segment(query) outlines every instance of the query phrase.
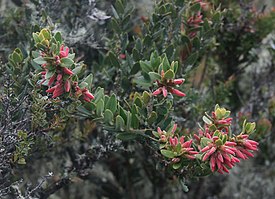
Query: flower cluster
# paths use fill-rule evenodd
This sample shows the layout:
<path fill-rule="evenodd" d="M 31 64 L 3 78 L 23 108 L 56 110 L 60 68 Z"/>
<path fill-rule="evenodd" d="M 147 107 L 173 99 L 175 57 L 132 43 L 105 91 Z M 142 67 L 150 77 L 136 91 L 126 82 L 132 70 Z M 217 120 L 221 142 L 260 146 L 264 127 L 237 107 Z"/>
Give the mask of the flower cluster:
<path fill-rule="evenodd" d="M 75 75 L 72 69 L 76 65 L 73 60 L 74 54 L 70 54 L 70 49 L 63 44 L 61 40 L 58 36 L 54 37 L 52 36 L 50 31 L 46 29 L 42 29 L 39 33 L 34 33 L 34 37 L 36 45 L 39 49 L 39 56 L 32 60 L 41 66 L 43 70 L 40 74 L 41 74 L 42 79 L 39 83 L 45 86 L 48 86 L 47 93 L 52 94 L 52 98 L 62 97 L 61 96 L 67 93 L 71 96 L 79 98 L 81 95 L 83 100 L 90 102 L 94 97 L 89 91 L 86 87 L 80 88 L 77 81 L 73 81 L 73 75 Z"/>
<path fill-rule="evenodd" d="M 206 124 L 204 130 L 200 129 L 198 135 L 196 134 L 193 136 L 198 144 L 198 148 L 202 156 L 201 160 L 205 162 L 209 162 L 210 166 L 212 172 L 218 171 L 220 173 L 229 173 L 229 169 L 231 169 L 236 163 L 240 162 L 240 159 L 248 159 L 248 157 L 253 157 L 252 151 L 258 151 L 258 142 L 248 139 L 250 133 L 254 131 L 255 127 L 255 123 L 244 123 L 244 128 L 240 135 L 230 135 L 230 127 L 232 120 L 229 116 L 230 112 L 223 108 L 216 106 L 215 110 L 212 114 L 212 117 L 208 116 L 204 117 L 204 120 Z"/>
<path fill-rule="evenodd" d="M 195 159 L 195 155 L 199 153 L 192 147 L 193 140 L 189 139 L 187 140 L 185 136 L 180 136 L 174 132 L 177 130 L 177 125 L 175 124 L 167 131 L 163 130 L 162 131 L 160 127 L 157 128 L 157 132 L 153 133 L 159 139 L 161 152 L 165 157 L 169 158 L 171 163 L 175 169 L 180 168 L 181 164 L 184 159 L 187 160 L 187 159 L 191 160 Z"/>
<path fill-rule="evenodd" d="M 216 106 L 211 118 L 208 114 L 204 119 L 205 123 L 205 128 L 199 130 L 198 134 L 193 135 L 194 139 L 189 138 L 187 141 L 185 136 L 181 136 L 175 133 L 177 129 L 177 125 L 174 125 L 166 131 L 158 127 L 156 132 L 154 132 L 155 137 L 157 137 L 160 145 L 161 154 L 170 160 L 170 162 L 174 169 L 182 168 L 183 163 L 187 160 L 191 160 L 190 164 L 194 164 L 198 161 L 201 161 L 209 165 L 209 171 L 222 173 L 229 173 L 229 170 L 235 166 L 242 159 L 247 159 L 254 156 L 253 151 L 258 151 L 258 142 L 249 139 L 249 134 L 255 130 L 255 123 L 244 123 L 243 131 L 238 135 L 232 135 L 229 129 L 232 121 L 229 117 L 230 112 L 223 108 Z M 195 158 L 197 161 L 192 162 Z"/>
<path fill-rule="evenodd" d="M 165 73 L 162 69 L 161 74 L 161 80 L 156 80 L 157 84 L 157 85 L 159 88 L 152 93 L 155 96 L 161 94 L 161 92 L 164 97 L 167 97 L 168 93 L 169 92 L 178 96 L 182 97 L 186 96 L 186 94 L 182 92 L 177 89 L 175 89 L 176 86 L 181 85 L 184 81 L 184 79 L 169 79 L 165 78 Z"/>

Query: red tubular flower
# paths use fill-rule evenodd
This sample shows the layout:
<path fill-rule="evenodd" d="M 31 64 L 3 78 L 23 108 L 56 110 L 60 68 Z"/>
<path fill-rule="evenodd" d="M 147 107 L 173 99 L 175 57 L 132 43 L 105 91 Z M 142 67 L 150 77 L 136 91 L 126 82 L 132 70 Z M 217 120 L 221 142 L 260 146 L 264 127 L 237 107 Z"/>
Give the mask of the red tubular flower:
<path fill-rule="evenodd" d="M 229 125 L 230 125 L 232 121 L 232 118 L 227 118 L 225 119 L 218 120 L 216 123 L 218 124 Z"/>
<path fill-rule="evenodd" d="M 59 57 L 62 58 L 67 57 L 69 53 L 69 49 L 67 46 L 64 51 L 64 46 L 63 44 L 60 48 L 60 52 Z"/>
<path fill-rule="evenodd" d="M 183 79 L 177 79 L 173 80 L 173 82 L 175 85 L 179 85 L 183 83 L 185 80 Z"/>
<path fill-rule="evenodd" d="M 58 85 L 55 86 L 50 88 L 45 91 L 48 93 L 53 93 L 57 86 Z"/>
<path fill-rule="evenodd" d="M 167 97 L 167 88 L 166 90 L 165 86 L 162 87 L 162 92 L 164 97 Z"/>
<path fill-rule="evenodd" d="M 121 59 L 126 59 L 126 54 L 120 54 L 119 57 Z"/>
<path fill-rule="evenodd" d="M 66 80 L 64 84 L 64 86 L 65 92 L 69 92 L 71 87 L 70 81 L 68 80 Z"/>
<path fill-rule="evenodd" d="M 158 95 L 162 92 L 162 88 L 159 88 L 153 92 L 152 95 L 154 96 Z"/>
<path fill-rule="evenodd" d="M 178 143 L 178 138 L 176 137 L 174 138 L 170 137 L 169 142 L 172 147 L 175 147 Z"/>
<path fill-rule="evenodd" d="M 94 96 L 87 90 L 89 89 L 84 88 L 83 90 L 82 88 L 82 92 L 83 100 L 84 100 L 88 102 L 90 102 L 93 98 L 94 100 Z"/>
<path fill-rule="evenodd" d="M 55 80 L 56 79 L 56 75 L 54 74 L 50 79 L 48 83 L 48 86 L 51 86 Z"/>
<path fill-rule="evenodd" d="M 52 98 L 54 98 L 58 97 L 64 93 L 64 88 L 62 84 L 57 84 L 57 86 L 54 91 L 53 94 Z"/>
<path fill-rule="evenodd" d="M 171 89 L 171 93 L 176 95 L 180 97 L 182 97 L 186 96 L 186 94 L 176 89 L 172 88 Z"/>
<path fill-rule="evenodd" d="M 195 156 L 194 155 L 198 154 L 198 152 L 193 150 L 195 149 L 191 147 L 193 146 L 191 146 L 193 141 L 194 140 L 190 140 L 185 142 L 185 138 L 183 135 L 181 138 L 180 136 L 181 152 L 184 154 L 182 155 L 189 159 L 195 159 Z"/>
<path fill-rule="evenodd" d="M 68 75 L 70 75 L 74 74 L 71 70 L 66 67 L 64 67 L 63 70 L 64 73 Z"/>
<path fill-rule="evenodd" d="M 217 139 L 215 135 L 212 139 L 214 141 L 210 143 L 199 152 L 204 153 L 204 155 L 202 159 L 202 161 L 207 161 L 209 158 L 210 162 L 210 167 L 213 173 L 216 169 L 220 173 L 226 172 L 227 173 L 229 172 L 228 168 L 232 168 L 235 164 L 236 163 L 241 161 L 239 159 L 235 157 L 235 153 L 236 149 L 235 146 L 238 145 L 234 142 L 232 142 L 226 141 L 225 144 L 221 145 L 217 145 L 215 141 Z"/>
<path fill-rule="evenodd" d="M 52 98 L 54 98 L 58 97 L 64 93 L 64 88 L 62 84 L 57 84 L 57 86 L 54 91 L 53 94 Z"/>
<path fill-rule="evenodd" d="M 250 135 L 244 134 L 242 135 L 238 135 L 236 138 L 237 145 L 236 148 L 236 156 L 237 156 L 242 159 L 248 159 L 248 157 L 253 157 L 255 156 L 251 153 L 254 151 L 257 151 L 258 149 L 258 145 L 259 143 L 255 141 L 248 139 L 248 136 Z"/>
<path fill-rule="evenodd" d="M 56 81 L 60 81 L 62 79 L 63 75 L 62 74 L 58 74 L 56 79 L 58 80 Z"/>

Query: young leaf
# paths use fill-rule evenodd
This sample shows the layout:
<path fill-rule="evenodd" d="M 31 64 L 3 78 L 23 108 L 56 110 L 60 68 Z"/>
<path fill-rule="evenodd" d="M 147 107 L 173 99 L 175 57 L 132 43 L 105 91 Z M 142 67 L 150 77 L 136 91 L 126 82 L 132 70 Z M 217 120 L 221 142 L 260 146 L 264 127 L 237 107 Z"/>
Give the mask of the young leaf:
<path fill-rule="evenodd" d="M 114 114 L 117 109 L 117 100 L 115 94 L 112 94 L 110 98 L 106 104 L 106 109 L 108 109 Z"/>
<path fill-rule="evenodd" d="M 161 149 L 161 154 L 166 157 L 169 158 L 174 158 L 175 156 L 174 152 L 167 150 L 163 149 L 162 151 Z"/>
<path fill-rule="evenodd" d="M 116 120 L 116 129 L 122 131 L 123 131 L 125 127 L 125 123 L 123 118 L 119 115 L 117 115 Z"/>
<path fill-rule="evenodd" d="M 106 109 L 104 113 L 104 122 L 110 125 L 114 124 L 113 123 L 113 119 L 114 117 L 112 111 L 108 109 Z"/>
<path fill-rule="evenodd" d="M 74 63 L 74 61 L 72 59 L 68 58 L 61 58 L 60 62 L 61 60 L 61 66 L 66 67 L 71 67 Z"/>

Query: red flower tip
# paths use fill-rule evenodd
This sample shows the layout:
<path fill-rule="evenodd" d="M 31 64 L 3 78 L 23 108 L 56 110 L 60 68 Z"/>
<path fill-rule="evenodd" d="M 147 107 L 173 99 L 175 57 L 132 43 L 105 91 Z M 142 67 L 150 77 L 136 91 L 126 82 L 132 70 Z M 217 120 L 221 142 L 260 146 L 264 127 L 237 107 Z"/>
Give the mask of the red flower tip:
<path fill-rule="evenodd" d="M 158 89 L 151 94 L 154 96 L 159 95 L 162 91 L 162 89 L 160 88 Z"/>
<path fill-rule="evenodd" d="M 62 58 L 67 57 L 69 53 L 69 49 L 67 46 L 64 51 L 64 46 L 63 44 L 60 48 L 60 52 L 59 57 Z"/>
<path fill-rule="evenodd" d="M 62 84 L 58 84 L 55 90 L 54 90 L 52 98 L 54 98 L 58 97 L 64 93 L 64 89 Z"/>
<path fill-rule="evenodd" d="M 173 80 L 173 83 L 177 85 L 183 84 L 182 83 L 186 80 L 184 79 L 177 79 Z"/>
<path fill-rule="evenodd" d="M 163 85 L 162 90 L 162 92 L 164 97 L 167 97 L 167 90 Z"/>
<path fill-rule="evenodd" d="M 121 59 L 126 59 L 126 54 L 120 54 L 119 57 Z"/>
<path fill-rule="evenodd" d="M 173 89 L 172 87 L 171 92 L 171 93 L 176 95 L 182 97 L 186 96 L 186 94 L 176 89 Z"/>
<path fill-rule="evenodd" d="M 51 86 L 55 80 L 56 79 L 56 75 L 54 74 L 50 79 L 48 83 L 48 86 Z"/>
<path fill-rule="evenodd" d="M 71 70 L 66 67 L 64 67 L 63 70 L 64 73 L 68 75 L 70 75 L 74 74 Z"/>
<path fill-rule="evenodd" d="M 57 77 L 57 81 L 60 81 L 62 79 L 63 75 L 62 74 L 58 74 Z"/>
<path fill-rule="evenodd" d="M 71 87 L 71 84 L 69 80 L 66 80 L 64 86 L 65 92 L 69 92 Z"/>

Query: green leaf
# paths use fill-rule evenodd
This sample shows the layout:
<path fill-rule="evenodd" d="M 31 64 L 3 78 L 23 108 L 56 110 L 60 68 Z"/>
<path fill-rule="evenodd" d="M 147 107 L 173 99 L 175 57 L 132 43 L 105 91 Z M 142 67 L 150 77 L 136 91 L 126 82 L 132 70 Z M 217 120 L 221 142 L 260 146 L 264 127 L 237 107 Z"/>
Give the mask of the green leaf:
<path fill-rule="evenodd" d="M 109 51 L 107 55 L 108 59 L 109 59 L 110 63 L 111 64 L 115 67 L 120 68 L 120 64 L 117 58 L 113 52 Z"/>
<path fill-rule="evenodd" d="M 114 124 L 113 123 L 113 119 L 114 117 L 112 111 L 108 109 L 106 109 L 104 113 L 104 122 L 110 125 Z"/>
<path fill-rule="evenodd" d="M 154 111 L 152 111 L 150 115 L 151 116 L 149 116 L 147 121 L 149 125 L 152 125 L 157 119 L 157 113 Z"/>
<path fill-rule="evenodd" d="M 125 127 L 125 123 L 123 118 L 119 115 L 117 115 L 116 120 L 116 129 L 122 131 L 123 131 Z"/>
<path fill-rule="evenodd" d="M 153 72 L 149 72 L 149 75 L 152 82 L 154 82 L 156 80 L 160 80 L 161 79 L 161 75 L 157 74 L 159 73 Z"/>
<path fill-rule="evenodd" d="M 41 41 L 37 33 L 33 33 L 32 35 L 35 42 L 35 43 L 39 43 Z"/>
<path fill-rule="evenodd" d="M 184 44 L 188 46 L 192 43 L 191 42 L 188 36 L 184 35 L 183 33 L 181 36 L 181 41 L 183 46 Z"/>
<path fill-rule="evenodd" d="M 156 51 L 152 53 L 151 52 L 150 60 L 150 64 L 155 72 L 156 68 L 157 70 L 158 68 L 161 63 L 161 59 L 158 55 Z"/>
<path fill-rule="evenodd" d="M 204 137 L 202 139 L 201 137 L 200 144 L 202 148 L 203 148 L 207 146 L 211 141 L 212 143 L 212 140 Z"/>
<path fill-rule="evenodd" d="M 133 74 L 131 75 L 135 74 L 140 71 L 140 66 L 139 62 L 135 62 L 137 63 L 133 64 L 133 66 L 130 72 L 130 74 Z"/>
<path fill-rule="evenodd" d="M 137 116 L 135 115 L 137 114 L 132 114 L 131 121 L 131 125 L 133 129 L 138 129 L 139 127 L 139 120 Z"/>
<path fill-rule="evenodd" d="M 93 74 L 92 73 L 88 75 L 83 81 L 84 82 L 88 83 L 87 84 L 87 89 L 90 90 L 91 90 L 91 88 L 93 80 Z"/>
<path fill-rule="evenodd" d="M 152 86 L 152 84 L 150 81 L 149 83 L 147 79 L 146 81 L 143 77 L 138 77 L 140 78 L 133 79 L 133 83 L 134 83 L 141 87 L 146 88 L 150 88 L 148 87 Z"/>
<path fill-rule="evenodd" d="M 79 65 L 81 66 L 78 66 L 72 70 L 72 71 L 74 75 L 78 75 L 81 71 L 83 69 L 83 65 Z"/>
<path fill-rule="evenodd" d="M 172 69 L 169 69 L 169 70 L 165 72 L 164 77 L 166 79 L 174 79 L 175 75 Z"/>
<path fill-rule="evenodd" d="M 124 7 L 122 2 L 120 1 L 122 0 L 117 0 L 115 4 L 116 9 L 119 14 L 122 15 L 124 14 Z"/>
<path fill-rule="evenodd" d="M 51 39 L 51 35 L 49 31 L 48 30 L 44 28 L 44 29 L 41 30 L 41 32 L 43 35 L 45 39 L 50 40 Z"/>
<path fill-rule="evenodd" d="M 141 55 L 140 54 L 138 50 L 134 48 L 132 51 L 134 61 L 136 61 L 140 60 Z"/>
<path fill-rule="evenodd" d="M 167 150 L 163 149 L 162 151 L 161 149 L 161 154 L 166 157 L 169 158 L 174 158 L 175 156 L 174 152 Z"/>
<path fill-rule="evenodd" d="M 200 3 L 196 3 L 190 7 L 190 10 L 195 13 L 199 12 L 201 9 Z"/>
<path fill-rule="evenodd" d="M 182 162 L 177 162 L 179 163 L 176 163 L 172 165 L 173 169 L 177 170 L 178 169 L 180 168 L 182 164 L 180 163 Z"/>
<path fill-rule="evenodd" d="M 220 21 L 221 14 L 218 12 L 214 14 L 212 18 L 212 22 L 215 23 L 219 23 Z"/>
<path fill-rule="evenodd" d="M 198 52 L 196 52 L 192 54 L 185 60 L 184 65 L 187 66 L 193 66 L 193 65 L 197 60 L 199 55 Z"/>
<path fill-rule="evenodd" d="M 166 71 L 170 69 L 170 64 L 168 59 L 165 53 L 163 60 L 162 61 L 162 67 L 164 71 Z"/>
<path fill-rule="evenodd" d="M 25 165 L 26 163 L 26 162 L 25 158 L 21 158 L 16 162 L 21 165 Z"/>
<path fill-rule="evenodd" d="M 126 126 L 127 124 L 127 129 L 130 130 L 131 126 L 132 115 L 130 111 L 127 111 L 127 122 Z"/>
<path fill-rule="evenodd" d="M 202 118 L 205 123 L 209 125 L 213 124 L 212 123 L 212 122 L 208 117 L 204 116 L 202 117 L 204 118 Z"/>
<path fill-rule="evenodd" d="M 56 40 L 57 41 L 61 44 L 63 43 L 61 33 L 60 32 L 56 32 L 54 36 L 54 37 Z"/>
<path fill-rule="evenodd" d="M 144 91 L 142 95 L 143 103 L 146 104 L 150 101 L 150 97 L 151 97 L 150 93 L 149 93 L 146 91 Z"/>
<path fill-rule="evenodd" d="M 138 107 L 142 108 L 143 104 L 141 99 L 138 97 L 134 100 L 134 105 L 135 103 Z"/>
<path fill-rule="evenodd" d="M 144 61 L 140 61 L 139 64 L 140 62 L 140 66 L 143 72 L 148 73 L 152 71 L 152 69 L 149 63 Z"/>
<path fill-rule="evenodd" d="M 44 59 L 44 58 L 40 56 L 32 60 L 34 61 L 34 62 L 40 65 L 47 63 Z"/>
<path fill-rule="evenodd" d="M 132 140 L 137 138 L 137 135 L 133 133 L 118 133 L 116 136 L 116 138 L 122 140 L 123 141 L 127 141 Z"/>
<path fill-rule="evenodd" d="M 78 108 L 77 106 L 77 111 L 83 115 L 87 116 L 85 117 L 90 117 L 92 115 L 90 111 L 89 111 L 85 108 L 83 106 L 79 106 Z"/>
<path fill-rule="evenodd" d="M 94 99 L 95 104 L 96 103 L 101 99 L 104 97 L 104 89 L 99 87 L 98 87 L 95 92 L 94 96 L 95 98 Z"/>
<path fill-rule="evenodd" d="M 112 94 L 110 98 L 106 104 L 106 109 L 108 109 L 114 114 L 117 109 L 117 100 L 115 94 Z"/>
<path fill-rule="evenodd" d="M 111 21 L 111 23 L 110 23 L 112 28 L 115 32 L 119 34 L 120 32 L 121 34 L 121 29 L 116 19 L 113 18 Z"/>
<path fill-rule="evenodd" d="M 98 103 L 96 105 L 96 115 L 101 116 L 102 116 L 104 109 L 104 100 L 102 99 L 100 99 Z"/>
<path fill-rule="evenodd" d="M 45 79 L 50 79 L 55 73 L 55 71 L 47 71 L 46 76 L 45 74 Z"/>
<path fill-rule="evenodd" d="M 12 54 L 12 58 L 15 63 L 18 64 L 16 63 L 21 63 L 23 59 L 22 59 L 18 53 L 14 51 Z"/>
<path fill-rule="evenodd" d="M 74 63 L 74 61 L 72 59 L 68 58 L 61 58 L 60 62 L 61 60 L 61 66 L 66 67 L 71 67 Z"/>

